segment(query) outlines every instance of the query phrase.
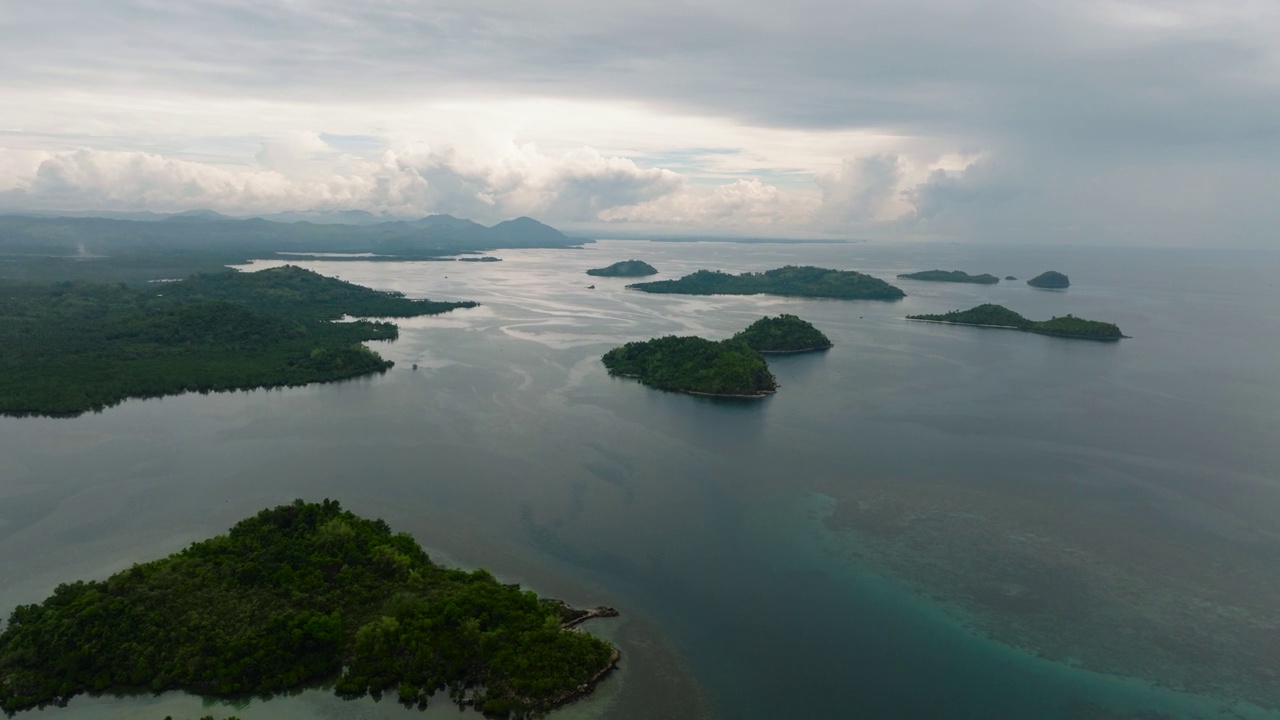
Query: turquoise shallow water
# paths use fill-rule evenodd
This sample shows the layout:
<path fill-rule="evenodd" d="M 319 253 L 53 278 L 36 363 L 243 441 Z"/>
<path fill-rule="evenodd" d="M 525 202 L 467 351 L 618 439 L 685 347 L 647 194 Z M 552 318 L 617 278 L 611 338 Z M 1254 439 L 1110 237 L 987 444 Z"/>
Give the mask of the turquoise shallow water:
<path fill-rule="evenodd" d="M 376 348 L 399 364 L 385 376 L 303 389 L 138 401 L 75 420 L 0 419 L 0 600 L 0 607 L 38 600 L 61 580 L 104 575 L 220 531 L 257 508 L 299 497 L 330 497 L 413 533 L 438 556 L 583 604 L 610 603 L 628 614 L 611 632 L 627 652 L 625 672 L 564 717 L 1072 718 L 1077 717 L 1280 717 L 1232 698 L 1223 680 L 1182 693 L 1123 676 L 1136 673 L 1169 686 L 1223 667 L 1280 667 L 1279 645 L 1247 642 L 1280 626 L 1276 613 L 1280 448 L 1280 290 L 1268 282 L 1280 259 L 1265 253 L 868 245 L 802 246 L 603 242 L 580 251 L 505 251 L 503 263 L 303 263 L 356 282 L 439 299 L 477 299 L 480 309 L 402 322 L 401 339 Z M 765 401 L 733 402 L 662 393 L 606 376 L 597 358 L 614 344 L 673 332 L 725 337 L 764 313 L 793 312 L 815 323 L 837 343 L 830 352 L 770 360 L 783 388 Z M 1039 292 L 1019 282 L 987 287 L 900 281 L 910 296 L 899 304 L 643 295 L 581 270 L 639 256 L 672 277 L 703 267 L 753 271 L 793 262 L 863 270 L 884 277 L 933 267 L 1029 277 L 1049 267 L 1067 272 L 1075 284 L 1066 292 Z M 1117 322 L 1133 339 L 1111 345 L 904 322 L 903 315 L 968 307 L 996 301 L 1036 319 L 1064 313 Z M 349 704 L 309 694 L 249 706 L 246 717 L 399 717 L 394 704 Z M 167 696 L 158 700 L 83 699 L 45 716 L 100 719 L 194 711 L 200 701 Z M 1052 661 L 988 637 L 1042 641 Z M 992 598 L 1036 599 L 1032 604 L 971 604 Z M 1106 675 L 1079 666 L 1111 657 Z"/>

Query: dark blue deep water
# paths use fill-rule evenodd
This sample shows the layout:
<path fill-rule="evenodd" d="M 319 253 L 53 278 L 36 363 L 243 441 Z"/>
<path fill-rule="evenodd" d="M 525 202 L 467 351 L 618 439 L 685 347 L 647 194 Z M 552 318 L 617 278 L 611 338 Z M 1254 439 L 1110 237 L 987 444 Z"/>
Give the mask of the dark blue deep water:
<path fill-rule="evenodd" d="M 413 534 L 441 560 L 492 572 L 579 604 L 615 604 L 625 616 L 593 627 L 624 648 L 624 667 L 592 697 L 553 718 L 1280 718 L 1280 281 L 1280 255 L 1265 252 L 932 245 L 762 245 L 602 242 L 578 251 L 504 251 L 501 263 L 304 262 L 323 273 L 416 297 L 479 300 L 481 308 L 401 322 L 400 340 L 374 346 L 398 365 L 384 376 L 298 389 L 135 401 L 76 420 L 0 418 L 0 612 L 44 597 L 58 582 L 106 574 L 172 552 L 270 504 L 328 497 Z M 606 375 L 598 357 L 617 343 L 667 334 L 730 335 L 762 314 L 795 313 L 823 329 L 836 344 L 829 352 L 771 359 L 781 390 L 763 401 L 727 401 L 664 393 Z M 624 289 L 625 280 L 587 277 L 582 270 L 635 256 L 673 278 L 699 268 L 761 270 L 789 263 L 862 270 L 897 283 L 909 296 L 897 303 L 649 295 Z M 85 698 L 31 717 L 102 719 L 234 712 L 242 717 L 421 717 L 388 702 L 343 702 L 318 692 L 210 711 L 195 697 Z M 1109 344 L 905 321 L 906 314 L 966 308 L 997 302 L 1036 320 L 1066 314 L 1116 322 L 1131 339 Z M 894 280 L 896 273 L 935 268 L 1018 276 L 992 287 Z M 1067 291 L 1040 291 L 1021 282 L 1048 268 L 1066 272 L 1074 284 Z"/>

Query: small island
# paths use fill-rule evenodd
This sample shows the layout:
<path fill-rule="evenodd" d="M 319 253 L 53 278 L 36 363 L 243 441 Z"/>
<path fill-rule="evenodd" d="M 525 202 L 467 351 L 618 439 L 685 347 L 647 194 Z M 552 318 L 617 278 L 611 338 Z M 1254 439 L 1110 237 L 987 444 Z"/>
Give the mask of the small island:
<path fill-rule="evenodd" d="M 1064 289 L 1070 286 L 1069 279 L 1067 275 L 1051 270 L 1043 273 L 1027 281 L 1029 286 L 1045 289 Z"/>
<path fill-rule="evenodd" d="M 995 284 L 999 282 L 999 278 L 991 274 L 971 275 L 962 271 L 929 270 L 911 273 L 899 274 L 898 278 L 921 280 L 927 281 L 984 284 Z"/>
<path fill-rule="evenodd" d="M 1115 324 L 1078 318 L 1069 314 L 1046 321 L 1032 321 L 1000 305 L 984 304 L 965 311 L 954 311 L 943 314 L 907 316 L 910 320 L 1016 330 L 1060 337 L 1107 341 L 1115 341 L 1125 337 Z"/>
<path fill-rule="evenodd" d="M 473 256 L 460 257 L 456 258 L 456 261 L 465 262 L 500 262 L 502 258 L 486 255 L 477 257 Z"/>
<path fill-rule="evenodd" d="M 634 259 L 617 262 L 603 268 L 587 269 L 586 274 L 594 276 L 609 277 L 642 277 L 657 274 L 658 270 L 651 265 L 643 261 Z"/>
<path fill-rule="evenodd" d="M 735 275 L 719 271 L 700 270 L 679 279 L 633 284 L 627 287 L 645 292 L 702 295 L 724 294 L 737 295 L 765 294 L 797 297 L 849 299 L 897 300 L 906 296 L 902 290 L 879 279 L 859 272 L 828 269 L 809 266 L 787 266 L 758 273 L 749 272 Z"/>
<path fill-rule="evenodd" d="M 642 383 L 658 389 L 704 395 L 743 397 L 761 397 L 775 392 L 777 384 L 763 357 L 746 343 L 736 338 L 716 342 L 696 337 L 667 336 L 646 341 L 630 342 L 607 353 L 601 358 L 610 375 L 636 378 Z"/>
<path fill-rule="evenodd" d="M 734 336 L 734 339 L 741 340 L 759 353 L 797 353 L 823 350 L 831 348 L 832 344 L 827 336 L 808 322 L 794 315 L 784 314 L 775 317 L 765 317 L 758 320 Z"/>
<path fill-rule="evenodd" d="M 579 612 L 514 585 L 502 584 L 484 570 L 469 572 L 437 566 L 408 534 L 394 533 L 384 521 L 359 518 L 333 501 L 306 503 L 299 501 L 264 511 L 235 525 L 228 534 L 197 543 L 165 559 L 136 565 L 105 580 L 60 584 L 44 603 L 16 607 L 0 637 L 0 709 L 8 714 L 49 705 L 62 706 L 79 694 L 183 691 L 223 697 L 265 695 L 330 684 L 341 697 L 390 694 L 408 706 L 424 707 L 439 690 L 460 707 L 470 706 L 492 717 L 531 718 L 589 692 L 617 663 L 621 654 L 607 642 L 570 627 L 588 618 L 615 615 L 611 607 Z"/>
<path fill-rule="evenodd" d="M 254 272 L 226 271 L 200 274 L 147 289 L 82 281 L 45 284 L 6 283 L 0 293 L 0 415 L 71 415 L 101 410 L 129 398 L 298 385 L 339 380 L 386 371 L 392 364 L 361 343 L 365 341 L 396 339 L 398 328 L 388 321 L 333 322 L 348 317 L 383 318 L 428 315 L 477 306 L 475 302 L 437 302 L 405 298 L 401 293 L 373 290 L 290 265 Z"/>
<path fill-rule="evenodd" d="M 1005 277 L 1005 280 L 1010 281 L 1014 281 L 1018 279 L 1015 276 L 1009 275 Z"/>

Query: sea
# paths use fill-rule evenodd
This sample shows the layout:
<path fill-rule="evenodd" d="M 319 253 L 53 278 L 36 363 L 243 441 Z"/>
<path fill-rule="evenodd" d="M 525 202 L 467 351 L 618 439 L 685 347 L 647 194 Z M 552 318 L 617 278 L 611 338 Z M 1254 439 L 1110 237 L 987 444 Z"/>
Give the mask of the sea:
<path fill-rule="evenodd" d="M 551 714 L 551 719 L 1206 719 L 1280 719 L 1280 281 L 1280 253 L 1268 251 L 868 242 L 841 244 L 602 241 L 577 249 L 495 250 L 502 263 L 412 262 L 294 256 L 254 261 L 245 271 L 289 263 L 414 298 L 479 301 L 477 308 L 399 321 L 400 339 L 369 344 L 397 365 L 383 375 L 309 387 L 135 400 L 78 418 L 0 418 L 0 613 L 43 599 L 61 582 L 104 577 L 224 531 L 266 506 L 326 498 L 412 534 L 438 563 L 475 568 L 580 606 L 612 605 L 623 614 L 584 626 L 621 647 L 623 663 L 591 696 Z M 768 358 L 781 387 L 764 400 L 719 399 L 664 392 L 608 375 L 599 357 L 621 343 L 667 335 L 730 336 L 764 315 L 798 314 L 832 338 L 830 351 Z M 702 269 L 758 271 L 789 264 L 859 270 L 895 283 L 908 294 L 899 302 L 647 294 L 583 271 L 634 257 L 655 265 L 662 280 Z M 25 713 L 41 720 L 152 718 L 431 718 L 460 713 L 444 697 L 420 712 L 386 699 L 344 701 L 320 687 L 271 699 L 214 700 L 180 694 L 77 697 L 66 706 Z M 908 321 L 906 315 L 968 308 L 995 302 L 1036 320 L 1067 314 L 1116 323 L 1129 338 L 1110 343 Z M 895 278 L 929 268 L 1018 277 L 995 285 L 948 284 Z M 1051 268 L 1071 277 L 1067 290 L 1032 289 L 1024 280 Z"/>

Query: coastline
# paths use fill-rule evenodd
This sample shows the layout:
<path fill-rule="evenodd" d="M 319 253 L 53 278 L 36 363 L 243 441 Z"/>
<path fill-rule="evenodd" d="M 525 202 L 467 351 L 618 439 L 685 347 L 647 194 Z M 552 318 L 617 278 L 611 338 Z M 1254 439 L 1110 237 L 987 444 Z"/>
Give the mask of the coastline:
<path fill-rule="evenodd" d="M 1118 337 L 1095 337 L 1083 335 L 1070 334 L 1029 328 L 1023 328 L 1015 326 L 968 323 L 907 317 L 907 321 L 993 329 L 1004 329 L 1067 339 L 1078 339 L 1099 342 L 1116 342 L 1121 339 L 1132 338 L 1123 334 Z"/>
<path fill-rule="evenodd" d="M 792 354 L 812 352 L 827 350 L 832 348 L 835 344 L 827 344 L 827 345 L 789 350 L 758 350 L 756 351 L 762 354 Z"/>
<path fill-rule="evenodd" d="M 773 389 L 757 391 L 753 393 L 714 393 L 682 389 L 674 389 L 657 387 L 644 382 L 639 375 L 623 373 L 609 373 L 613 377 L 619 377 L 633 379 L 648 387 L 662 391 L 709 397 L 744 399 L 760 399 L 776 393 L 776 384 Z"/>

